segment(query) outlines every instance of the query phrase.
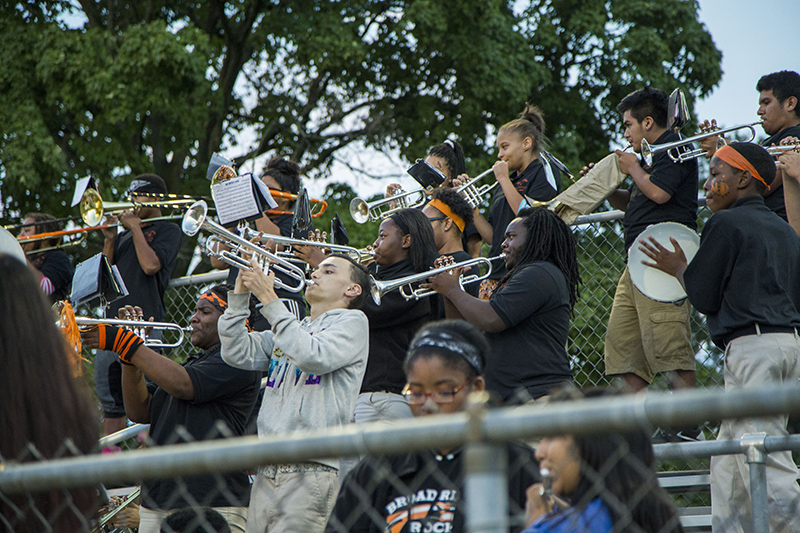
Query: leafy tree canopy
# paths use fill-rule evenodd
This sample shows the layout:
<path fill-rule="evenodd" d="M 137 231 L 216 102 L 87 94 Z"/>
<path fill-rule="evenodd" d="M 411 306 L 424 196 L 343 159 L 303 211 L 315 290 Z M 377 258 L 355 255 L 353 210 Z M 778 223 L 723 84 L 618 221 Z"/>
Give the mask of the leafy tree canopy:
<path fill-rule="evenodd" d="M 545 111 L 552 150 L 574 168 L 605 154 L 619 127 L 614 107 L 624 94 L 647 83 L 669 90 L 682 86 L 690 102 L 708 93 L 720 79 L 720 53 L 698 18 L 695 0 L 463 0 L 459 2 L 385 0 L 381 1 L 153 0 L 142 2 L 81 0 L 5 3 L 0 8 L 0 27 L 5 45 L 0 60 L 0 175 L 4 224 L 25 211 L 45 211 L 60 215 L 75 214 L 69 205 L 76 177 L 97 176 L 109 200 L 119 200 L 131 174 L 154 172 L 166 178 L 172 192 L 207 194 L 206 168 L 212 153 L 230 147 L 240 163 L 262 154 L 286 156 L 301 163 L 310 177 L 327 174 L 336 151 L 356 141 L 375 149 L 396 149 L 410 160 L 423 156 L 429 146 L 450 137 L 461 141 L 477 172 L 494 159 L 493 132 L 531 100 Z"/>

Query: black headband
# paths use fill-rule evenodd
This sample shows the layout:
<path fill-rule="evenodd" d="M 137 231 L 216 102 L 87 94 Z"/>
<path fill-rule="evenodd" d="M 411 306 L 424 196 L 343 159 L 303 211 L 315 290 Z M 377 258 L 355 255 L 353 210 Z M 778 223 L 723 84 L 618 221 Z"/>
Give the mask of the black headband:
<path fill-rule="evenodd" d="M 409 348 L 409 357 L 414 355 L 429 348 L 434 348 L 447 351 L 460 356 L 473 368 L 478 375 L 482 375 L 482 364 L 478 349 L 474 345 L 459 337 L 457 337 L 447 332 L 439 331 L 426 331 L 415 338 Z"/>
<path fill-rule="evenodd" d="M 399 216 L 395 213 L 389 217 L 401 230 L 403 235 L 407 235 L 410 234 L 410 230 L 406 223 L 401 220 Z"/>

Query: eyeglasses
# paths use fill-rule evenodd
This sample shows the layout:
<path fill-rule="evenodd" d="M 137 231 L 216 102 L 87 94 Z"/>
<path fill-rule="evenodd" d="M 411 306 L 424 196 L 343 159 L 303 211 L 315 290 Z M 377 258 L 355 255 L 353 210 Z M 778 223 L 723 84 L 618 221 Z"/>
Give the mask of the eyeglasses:
<path fill-rule="evenodd" d="M 428 217 L 428 219 L 430 222 L 447 219 L 449 217 L 445 216 L 439 216 L 437 217 Z"/>
<path fill-rule="evenodd" d="M 408 383 L 404 388 L 401 394 L 402 394 L 410 405 L 423 405 L 429 396 L 436 404 L 444 404 L 453 402 L 454 396 L 472 382 L 472 378 L 465 383 L 451 391 L 436 391 L 429 393 L 424 393 L 410 390 Z"/>

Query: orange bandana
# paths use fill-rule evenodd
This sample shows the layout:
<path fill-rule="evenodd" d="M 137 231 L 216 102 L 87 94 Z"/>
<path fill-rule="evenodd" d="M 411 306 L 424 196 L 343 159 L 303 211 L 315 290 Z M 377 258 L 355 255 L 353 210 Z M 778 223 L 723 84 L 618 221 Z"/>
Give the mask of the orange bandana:
<path fill-rule="evenodd" d="M 714 157 L 718 158 L 728 164 L 732 167 L 744 171 L 749 171 L 753 177 L 765 185 L 768 192 L 770 188 L 769 184 L 762 178 L 758 172 L 747 159 L 734 148 L 729 145 L 725 145 L 714 153 Z"/>
<path fill-rule="evenodd" d="M 450 218 L 459 229 L 459 230 L 463 232 L 465 227 L 465 223 L 463 219 L 459 216 L 452 212 L 449 206 L 437 199 L 432 199 L 427 205 L 435 208 L 440 211 L 446 216 Z"/>
<path fill-rule="evenodd" d="M 220 311 L 224 313 L 228 306 L 227 302 L 221 298 L 215 293 L 211 291 L 207 291 L 198 298 L 201 300 L 205 300 L 209 301 L 212 305 Z"/>

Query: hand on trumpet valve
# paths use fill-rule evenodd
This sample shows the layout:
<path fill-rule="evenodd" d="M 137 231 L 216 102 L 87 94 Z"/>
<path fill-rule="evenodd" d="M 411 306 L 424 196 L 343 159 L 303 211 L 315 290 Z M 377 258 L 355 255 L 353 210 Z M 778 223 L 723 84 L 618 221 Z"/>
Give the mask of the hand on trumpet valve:
<path fill-rule="evenodd" d="M 237 279 L 235 292 L 245 292 L 245 289 L 257 297 L 261 303 L 265 305 L 274 300 L 279 299 L 274 289 L 275 281 L 275 273 L 270 269 L 264 270 L 262 266 L 254 258 L 249 259 L 251 270 L 240 270 Z"/>
<path fill-rule="evenodd" d="M 451 186 L 456 189 L 462 186 L 471 180 L 467 174 L 461 174 L 451 180 Z"/>
<path fill-rule="evenodd" d="M 537 483 L 530 486 L 526 491 L 525 518 L 526 522 L 526 526 L 530 526 L 540 517 L 552 511 L 552 501 L 546 498 L 546 492 L 542 483 Z"/>
<path fill-rule="evenodd" d="M 800 143 L 800 139 L 798 139 L 798 137 L 793 136 L 789 136 L 784 138 L 779 142 L 779 145 L 784 146 L 795 146 L 795 147 Z"/>
<path fill-rule="evenodd" d="M 293 245 L 292 250 L 294 255 L 311 266 L 315 268 L 321 263 L 330 252 L 329 248 L 322 248 L 318 246 Z M 319 230 L 312 230 L 308 232 L 308 240 L 320 243 L 325 243 L 327 238 L 327 232 L 322 232 Z"/>
<path fill-rule="evenodd" d="M 778 161 L 775 163 L 777 168 L 782 171 L 784 179 L 788 178 L 796 181 L 800 181 L 800 152 L 793 150 L 785 152 L 778 156 Z"/>
<path fill-rule="evenodd" d="M 438 273 L 428 278 L 427 281 L 420 284 L 420 288 L 425 289 L 429 289 L 445 296 L 452 290 L 461 290 L 459 279 L 464 270 L 462 266 L 453 269 Z M 445 267 L 455 263 L 454 259 L 450 256 L 443 256 L 436 259 L 435 268 Z"/>
<path fill-rule="evenodd" d="M 724 145 L 725 142 L 723 137 L 718 135 L 713 135 L 703 138 L 700 142 L 700 149 L 705 151 L 705 158 L 710 159 L 721 146 L 720 142 Z M 715 119 L 710 120 L 712 121 L 706 120 L 700 125 L 700 133 L 709 133 L 719 129 Z"/>
<path fill-rule="evenodd" d="M 137 306 L 126 305 L 118 310 L 118 318 L 122 320 L 138 321 L 142 321 L 142 327 L 138 327 L 128 328 L 137 335 L 143 338 L 147 338 L 152 331 L 152 328 L 146 327 L 147 322 L 145 321 L 141 307 Z M 155 317 L 150 317 L 148 322 L 153 322 Z"/>

